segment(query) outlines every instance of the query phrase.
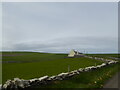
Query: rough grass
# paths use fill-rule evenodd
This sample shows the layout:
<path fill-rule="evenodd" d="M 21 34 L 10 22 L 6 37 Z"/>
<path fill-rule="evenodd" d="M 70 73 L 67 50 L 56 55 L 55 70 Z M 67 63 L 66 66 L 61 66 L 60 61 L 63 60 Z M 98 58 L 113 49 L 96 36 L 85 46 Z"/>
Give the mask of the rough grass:
<path fill-rule="evenodd" d="M 19 54 L 14 52 L 13 55 L 14 53 L 13 57 L 12 55 L 10 56 L 8 52 L 6 55 L 4 53 L 3 60 L 3 61 L 6 60 L 10 61 L 14 59 L 15 60 L 21 60 L 26 61 L 33 60 L 31 61 L 38 60 L 40 61 L 38 62 L 21 63 L 3 63 L 2 69 L 3 71 L 2 73 L 3 83 L 8 79 L 12 79 L 16 77 L 25 79 L 38 78 L 45 75 L 49 75 L 49 76 L 58 74 L 62 72 L 67 72 L 68 68 L 68 64 L 70 66 L 70 70 L 73 70 L 81 68 L 88 66 L 90 66 L 100 64 L 102 63 L 102 61 L 90 59 L 82 57 L 80 58 L 65 58 L 66 55 L 64 54 L 51 54 L 45 53 L 47 54 L 43 53 L 42 54 L 40 53 L 22 53 Z M 21 57 L 20 55 L 21 54 Z"/>

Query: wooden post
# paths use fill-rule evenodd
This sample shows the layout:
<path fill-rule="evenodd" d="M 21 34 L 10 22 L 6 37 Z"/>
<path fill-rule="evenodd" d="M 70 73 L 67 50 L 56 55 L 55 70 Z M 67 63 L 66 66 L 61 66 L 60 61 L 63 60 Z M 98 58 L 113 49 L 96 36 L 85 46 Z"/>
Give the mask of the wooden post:
<path fill-rule="evenodd" d="M 96 62 L 95 65 L 96 67 Z"/>
<path fill-rule="evenodd" d="M 70 66 L 68 64 L 68 72 L 70 72 Z"/>

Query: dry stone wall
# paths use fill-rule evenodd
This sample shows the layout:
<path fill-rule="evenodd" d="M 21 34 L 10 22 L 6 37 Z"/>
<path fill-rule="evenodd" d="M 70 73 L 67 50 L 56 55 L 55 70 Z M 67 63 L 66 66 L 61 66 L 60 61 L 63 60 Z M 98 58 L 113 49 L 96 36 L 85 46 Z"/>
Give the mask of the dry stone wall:
<path fill-rule="evenodd" d="M 72 77 L 76 75 L 78 75 L 82 72 L 87 72 L 92 70 L 96 70 L 96 69 L 104 67 L 108 65 L 117 63 L 119 61 L 105 59 L 101 58 L 94 57 L 90 57 L 86 56 L 88 58 L 100 60 L 106 61 L 107 62 L 100 64 L 102 65 L 92 66 L 87 67 L 83 68 L 80 68 L 77 70 L 72 71 L 64 73 L 60 73 L 60 74 L 53 76 L 48 77 L 50 76 L 44 76 L 39 78 L 35 78 L 33 79 L 27 80 L 16 78 L 15 78 L 12 80 L 8 80 L 4 83 L 6 84 L 0 85 L 0 90 L 3 89 L 1 90 L 6 90 L 14 88 L 19 89 L 23 89 L 31 87 L 38 85 L 45 85 L 49 83 L 53 82 L 57 80 L 62 80 Z"/>

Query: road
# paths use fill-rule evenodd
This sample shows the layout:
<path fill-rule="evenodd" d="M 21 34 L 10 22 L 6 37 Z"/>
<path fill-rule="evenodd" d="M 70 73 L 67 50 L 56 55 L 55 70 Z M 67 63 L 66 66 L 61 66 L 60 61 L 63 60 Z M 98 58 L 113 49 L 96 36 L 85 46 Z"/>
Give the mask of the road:
<path fill-rule="evenodd" d="M 119 88 L 119 90 L 120 90 L 120 72 L 116 74 L 111 78 L 111 79 L 107 81 L 103 88 Z"/>

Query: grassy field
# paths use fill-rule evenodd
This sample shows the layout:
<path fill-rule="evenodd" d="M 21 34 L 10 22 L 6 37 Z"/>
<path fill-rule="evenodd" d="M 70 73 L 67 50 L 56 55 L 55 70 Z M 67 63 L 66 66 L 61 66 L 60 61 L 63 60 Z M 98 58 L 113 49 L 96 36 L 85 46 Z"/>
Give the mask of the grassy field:
<path fill-rule="evenodd" d="M 43 53 L 29 52 L 3 52 L 2 55 L 2 60 L 5 61 L 13 61 L 20 62 L 18 61 L 26 62 L 30 62 L 43 61 L 47 61 L 51 60 L 62 59 L 68 55 L 64 54 L 57 54 L 47 53 Z"/>
<path fill-rule="evenodd" d="M 101 61 L 92 59 L 84 58 L 85 57 L 77 58 L 65 58 L 68 56 L 65 54 L 56 54 L 42 53 L 38 53 L 22 52 L 11 52 L 13 53 L 8 52 L 4 52 L 3 55 L 3 61 L 24 61 L 20 63 L 19 62 L 13 63 L 3 63 L 2 70 L 3 70 L 2 77 L 3 75 L 2 79 L 3 77 L 3 83 L 8 79 L 12 79 L 16 77 L 22 78 L 25 79 L 38 78 L 45 75 L 49 75 L 49 76 L 58 74 L 62 72 L 67 72 L 68 70 L 68 65 L 70 66 L 70 70 L 73 70 L 81 68 L 88 66 L 89 66 L 100 64 L 103 62 Z M 29 62 L 30 61 L 32 62 Z"/>

